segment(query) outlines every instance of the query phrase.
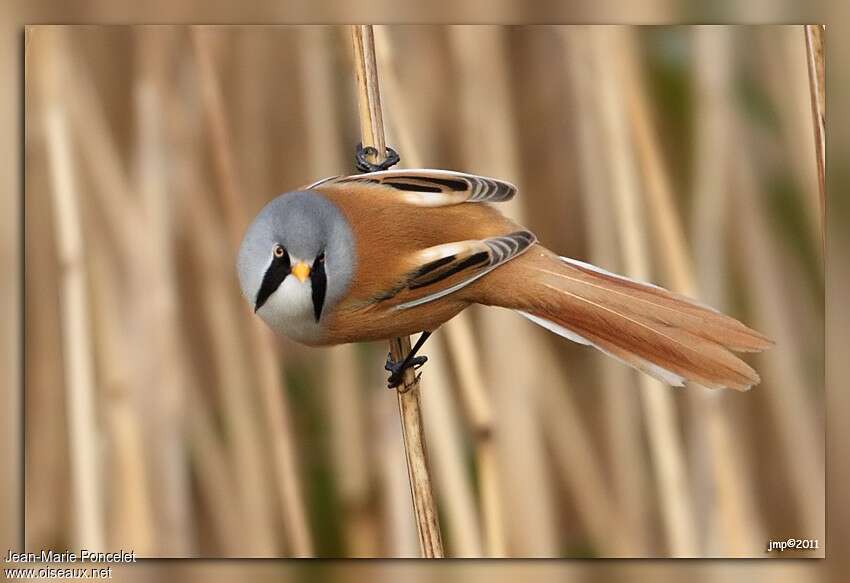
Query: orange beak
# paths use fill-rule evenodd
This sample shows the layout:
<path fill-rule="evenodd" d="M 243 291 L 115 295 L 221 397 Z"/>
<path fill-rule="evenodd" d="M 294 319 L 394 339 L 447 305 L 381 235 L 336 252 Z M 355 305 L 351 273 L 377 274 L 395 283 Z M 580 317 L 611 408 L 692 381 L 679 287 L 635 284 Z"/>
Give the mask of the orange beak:
<path fill-rule="evenodd" d="M 301 283 L 304 283 L 310 275 L 311 269 L 306 263 L 302 262 L 298 262 L 292 267 L 291 272 Z"/>

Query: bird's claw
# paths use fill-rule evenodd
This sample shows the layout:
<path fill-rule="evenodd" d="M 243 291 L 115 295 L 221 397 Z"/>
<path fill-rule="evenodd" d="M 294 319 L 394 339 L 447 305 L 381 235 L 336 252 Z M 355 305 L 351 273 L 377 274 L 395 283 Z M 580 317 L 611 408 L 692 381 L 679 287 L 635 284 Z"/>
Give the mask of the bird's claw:
<path fill-rule="evenodd" d="M 427 362 L 428 357 L 423 355 L 412 357 L 404 367 L 404 362 L 396 362 L 392 359 L 392 355 L 388 354 L 387 360 L 385 364 L 385 369 L 391 373 L 388 379 L 388 388 L 391 389 L 398 387 L 403 381 L 405 370 L 409 368 L 416 370 Z M 421 373 L 415 377 L 418 382 Z"/>
<path fill-rule="evenodd" d="M 379 164 L 373 164 L 367 160 L 367 156 L 376 156 L 379 154 L 376 148 L 372 146 L 368 146 L 364 147 L 361 141 L 356 147 L 355 162 L 356 168 L 362 172 L 372 172 L 386 170 L 399 162 L 400 158 L 397 152 L 387 145 L 385 153 L 386 158 Z"/>

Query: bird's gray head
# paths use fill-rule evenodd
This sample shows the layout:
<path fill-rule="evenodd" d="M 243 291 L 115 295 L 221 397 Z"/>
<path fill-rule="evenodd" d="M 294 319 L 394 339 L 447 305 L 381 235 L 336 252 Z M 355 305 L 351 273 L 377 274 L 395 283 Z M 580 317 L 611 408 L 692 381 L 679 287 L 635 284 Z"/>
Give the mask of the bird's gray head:
<path fill-rule="evenodd" d="M 248 228 L 240 247 L 237 266 L 242 293 L 257 314 L 275 330 L 301 342 L 318 342 L 321 336 L 321 318 L 344 296 L 352 277 L 356 261 L 352 233 L 347 221 L 336 206 L 324 197 L 312 191 L 297 191 L 283 194 L 269 202 L 260 212 Z"/>

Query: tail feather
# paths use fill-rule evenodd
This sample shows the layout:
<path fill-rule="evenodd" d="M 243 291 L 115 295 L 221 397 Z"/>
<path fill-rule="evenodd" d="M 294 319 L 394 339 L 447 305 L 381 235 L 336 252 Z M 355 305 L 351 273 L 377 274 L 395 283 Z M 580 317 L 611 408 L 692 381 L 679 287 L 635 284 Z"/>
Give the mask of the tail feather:
<path fill-rule="evenodd" d="M 723 345 L 731 350 L 742 352 L 756 352 L 764 350 L 773 345 L 772 341 L 760 333 L 751 329 L 737 320 L 721 313 L 712 307 L 701 304 L 690 298 L 667 290 L 655 285 L 634 280 L 570 258 L 560 257 L 560 260 L 576 270 L 578 274 L 564 274 L 585 285 L 600 286 L 608 291 L 610 300 L 619 306 L 624 302 L 639 302 L 645 304 L 645 308 L 651 312 L 657 309 L 659 313 L 655 316 L 668 324 L 687 330 L 691 330 L 703 337 Z M 593 282 L 594 276 L 601 281 Z"/>
<path fill-rule="evenodd" d="M 563 337 L 578 343 L 594 347 L 625 364 L 632 366 L 672 386 L 682 387 L 686 379 L 672 372 L 632 354 L 626 354 L 619 348 L 609 343 L 605 343 L 597 338 L 593 341 L 555 323 L 522 311 L 518 312 L 531 321 L 544 328 Z"/>
<path fill-rule="evenodd" d="M 572 259 L 558 257 L 542 247 L 538 246 L 495 273 L 503 277 L 520 277 L 529 292 L 509 300 L 487 302 L 514 308 L 534 322 L 573 341 L 591 345 L 616 358 L 669 384 L 680 386 L 686 379 L 711 388 L 726 387 L 744 391 L 760 381 L 758 374 L 730 351 L 762 351 L 773 344 L 769 339 L 736 320 L 717 311 L 659 287 L 629 279 Z"/>

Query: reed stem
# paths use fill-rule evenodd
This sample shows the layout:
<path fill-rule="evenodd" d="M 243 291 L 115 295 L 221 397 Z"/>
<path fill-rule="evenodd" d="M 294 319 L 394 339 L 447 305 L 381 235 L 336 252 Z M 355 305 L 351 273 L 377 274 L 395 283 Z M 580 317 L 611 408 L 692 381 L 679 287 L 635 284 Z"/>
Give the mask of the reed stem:
<path fill-rule="evenodd" d="M 646 281 L 650 279 L 651 265 L 647 238 L 644 231 L 636 162 L 629 138 L 627 113 L 622 78 L 625 71 L 622 60 L 628 49 L 623 37 L 623 32 L 617 29 L 594 29 L 591 34 L 594 49 L 599 105 L 598 113 L 604 140 L 611 153 L 612 193 L 611 201 L 616 213 L 621 239 L 623 262 L 628 277 Z M 698 552 L 692 502 L 685 467 L 684 451 L 678 435 L 678 415 L 669 389 L 646 375 L 641 375 L 638 380 L 641 387 L 642 404 L 654 469 L 658 483 L 663 522 L 670 555 L 677 557 L 695 556 Z"/>
<path fill-rule="evenodd" d="M 815 144 L 819 192 L 822 246 L 825 253 L 825 158 L 826 154 L 825 133 L 825 70 L 823 32 L 825 28 L 821 25 L 806 25 L 804 29 L 806 46 L 808 71 Z"/>
<path fill-rule="evenodd" d="M 493 431 L 486 435 L 490 445 L 484 453 L 480 476 L 489 480 L 486 470 L 499 474 L 498 498 L 485 499 L 482 489 L 482 507 L 485 519 L 497 521 L 489 530 L 493 534 L 494 550 L 512 557 L 553 556 L 559 552 L 559 534 L 556 522 L 555 492 L 545 439 L 549 427 L 538 419 L 542 395 L 549 385 L 560 387 L 560 376 L 550 377 L 560 368 L 539 357 L 544 354 L 541 337 L 516 315 L 504 310 L 484 310 L 480 322 L 481 353 L 492 410 Z M 457 91 L 454 101 L 452 140 L 458 143 L 458 159 L 464 168 L 477 174 L 502 177 L 520 185 L 522 192 L 522 154 L 520 133 L 515 120 L 517 113 L 508 36 L 503 28 L 492 26 L 450 26 L 447 33 L 452 85 Z M 524 224 L 527 212 L 521 196 L 499 204 L 499 211 L 517 223 Z M 534 484 L 534 496 L 528 496 L 528 484 Z M 510 427 L 509 435 L 502 429 Z"/>
<path fill-rule="evenodd" d="M 507 557 L 507 546 L 502 514 L 502 497 L 499 484 L 492 404 L 485 382 L 484 373 L 469 314 L 464 311 L 441 327 L 449 357 L 464 355 L 460 358 L 450 358 L 457 380 L 455 390 L 466 417 L 473 446 L 478 476 L 477 486 L 480 503 L 480 532 L 476 536 L 483 541 L 486 558 Z M 437 129 L 432 125 L 414 128 L 410 120 L 414 119 L 412 111 L 427 116 L 421 105 L 410 101 L 412 94 L 403 92 L 400 86 L 398 65 L 393 58 L 393 40 L 384 27 L 375 30 L 376 42 L 388 48 L 378 56 L 383 75 L 383 97 L 394 113 L 392 125 L 388 129 L 389 136 L 395 135 L 393 142 L 404 152 L 407 165 L 414 167 L 426 167 L 423 152 L 427 149 L 429 156 L 433 156 Z M 442 399 L 441 392 L 429 389 L 425 405 Z M 429 414 L 428 427 L 437 426 L 440 421 L 438 416 Z M 474 513 L 461 513 L 457 516 L 468 516 Z M 447 509 L 455 517 L 456 510 Z M 411 136 L 415 131 L 416 139 Z M 431 399 L 436 394 L 438 399 Z"/>
<path fill-rule="evenodd" d="M 103 550 L 105 538 L 101 457 L 98 450 L 99 422 L 96 404 L 98 390 L 96 385 L 89 305 L 87 261 L 81 217 L 81 203 L 73 156 L 71 135 L 65 103 L 61 96 L 60 85 L 63 79 L 60 66 L 54 59 L 52 67 L 46 66 L 41 80 L 44 99 L 44 129 L 46 138 L 48 167 L 52 182 L 57 268 L 60 273 L 60 300 L 67 415 L 72 498 L 75 510 L 73 544 L 92 550 Z M 57 56 L 66 47 L 57 39 L 53 47 Z"/>
<path fill-rule="evenodd" d="M 444 553 L 436 503 L 434 499 L 428 462 L 422 418 L 418 380 L 412 369 L 407 369 L 404 375 L 403 384 L 398 387 L 397 392 L 409 479 L 421 551 L 424 558 L 442 558 Z M 383 157 L 386 150 L 372 25 L 351 25 L 360 122 L 363 147 L 374 147 L 378 153 L 374 157 Z M 400 337 L 389 340 L 391 357 L 398 363 L 409 354 L 411 347 L 410 337 Z M 371 163 L 378 163 L 380 159 L 373 159 Z"/>
<path fill-rule="evenodd" d="M 728 151 L 733 128 L 730 80 L 730 31 L 723 28 L 699 27 L 694 33 L 695 75 L 695 97 L 698 110 L 695 149 L 694 205 L 692 226 L 695 261 L 689 253 L 684 225 L 677 211 L 671 175 L 665 163 L 656 122 L 652 116 L 642 64 L 631 51 L 625 51 L 625 83 L 635 152 L 644 183 L 642 192 L 648 211 L 649 227 L 659 250 L 659 267 L 671 290 L 704 300 L 710 305 L 723 310 L 727 283 L 726 255 L 718 250 L 728 233 Z M 701 555 L 750 556 L 765 537 L 755 501 L 748 487 L 750 469 L 743 458 L 741 449 L 735 446 L 739 437 L 718 392 L 694 386 L 687 394 L 691 420 L 688 424 L 692 456 L 703 456 L 704 464 L 696 464 L 709 480 L 694 474 L 692 484 L 695 493 L 694 512 L 700 511 L 704 514 L 695 518 L 702 526 L 700 536 L 705 543 L 700 550 Z"/>
<path fill-rule="evenodd" d="M 254 321 L 249 330 L 250 348 L 256 359 L 256 367 L 268 442 L 273 453 L 273 468 L 275 473 L 277 494 L 283 513 L 283 522 L 293 555 L 300 557 L 313 556 L 313 545 L 298 474 L 298 465 L 289 405 L 274 349 L 274 340 L 269 331 Z M 192 39 L 200 74 L 205 111 L 210 129 L 216 176 L 220 185 L 230 243 L 235 247 L 240 241 L 247 219 L 237 177 L 230 130 L 226 119 L 221 86 L 215 73 L 210 52 L 209 40 L 201 30 L 197 28 L 193 30 Z"/>

